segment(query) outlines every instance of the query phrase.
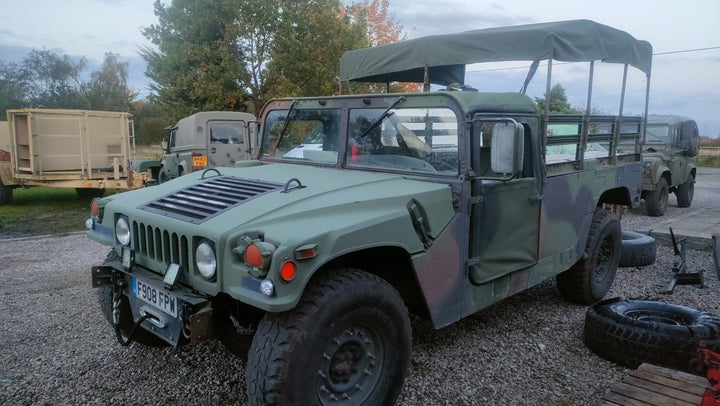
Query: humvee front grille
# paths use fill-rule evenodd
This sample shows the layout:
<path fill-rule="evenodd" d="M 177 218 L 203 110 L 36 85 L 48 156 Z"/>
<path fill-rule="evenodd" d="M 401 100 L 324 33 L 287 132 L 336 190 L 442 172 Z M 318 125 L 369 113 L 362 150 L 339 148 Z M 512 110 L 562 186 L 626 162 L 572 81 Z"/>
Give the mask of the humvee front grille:
<path fill-rule="evenodd" d="M 189 264 L 193 262 L 190 253 L 191 241 L 186 236 L 134 221 L 132 225 L 133 244 L 137 261 L 143 262 L 142 265 L 149 266 L 153 264 L 144 262 L 144 260 L 152 261 L 163 269 L 166 264 L 173 263 L 179 264 L 185 269 L 189 269 Z"/>
<path fill-rule="evenodd" d="M 215 216 L 251 199 L 282 188 L 282 184 L 228 176 L 214 178 L 191 186 L 160 198 L 138 208 L 153 213 L 197 224 L 207 221 Z"/>

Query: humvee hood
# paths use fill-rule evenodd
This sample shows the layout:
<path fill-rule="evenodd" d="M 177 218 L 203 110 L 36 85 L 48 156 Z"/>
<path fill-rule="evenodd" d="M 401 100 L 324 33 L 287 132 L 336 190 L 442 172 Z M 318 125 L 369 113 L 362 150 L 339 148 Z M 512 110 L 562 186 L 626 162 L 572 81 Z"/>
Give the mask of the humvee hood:
<path fill-rule="evenodd" d="M 220 168 L 202 173 L 193 173 L 157 186 L 115 196 L 110 205 L 116 211 L 120 210 L 134 218 L 156 223 L 158 215 L 166 218 L 167 225 L 174 224 L 178 227 L 193 225 L 206 229 L 211 235 L 220 230 L 227 230 L 228 223 L 239 227 L 259 223 L 280 221 L 289 217 L 334 215 L 344 211 L 366 210 L 376 208 L 380 210 L 386 205 L 405 207 L 411 200 L 428 210 L 436 209 L 445 212 L 438 207 L 451 207 L 451 188 L 446 184 L 415 180 L 405 175 L 282 164 L 270 164 L 241 168 Z M 438 216 L 438 224 L 427 224 L 431 230 L 441 229 L 452 214 L 448 216 Z"/>

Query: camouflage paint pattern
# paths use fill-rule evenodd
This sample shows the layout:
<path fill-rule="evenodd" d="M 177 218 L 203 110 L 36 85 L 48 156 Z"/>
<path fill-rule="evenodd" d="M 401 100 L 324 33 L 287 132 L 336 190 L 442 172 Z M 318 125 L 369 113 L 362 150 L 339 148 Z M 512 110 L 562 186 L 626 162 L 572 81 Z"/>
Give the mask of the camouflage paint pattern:
<path fill-rule="evenodd" d="M 251 199 L 198 224 L 141 209 L 146 204 L 218 175 L 213 171 L 194 173 L 151 188 L 124 193 L 97 200 L 103 211 L 88 237 L 114 247 L 121 254 L 124 248 L 116 242 L 113 229 L 118 216 L 126 216 L 131 224 L 131 247 L 135 252 L 135 265 L 163 275 L 169 261 L 183 264 L 180 282 L 209 297 L 222 293 L 265 311 L 278 312 L 295 307 L 312 276 L 343 261 L 360 258 L 369 269 L 395 284 L 407 299 L 418 296 L 436 328 L 440 328 L 570 268 L 583 254 L 593 211 L 601 203 L 636 205 L 639 198 L 641 167 L 639 154 L 617 165 L 589 159 L 582 169 L 555 171 L 544 163 L 540 126 L 533 101 L 516 93 L 440 92 L 430 94 L 370 95 L 271 101 L 264 109 L 263 118 L 277 109 L 339 109 L 342 113 L 339 138 L 338 162 L 327 164 L 281 163 L 266 159 L 243 163 L 242 167 L 216 169 L 223 176 L 283 184 L 289 191 L 276 190 Z M 457 115 L 458 173 L 454 177 L 400 170 L 352 168 L 346 160 L 348 110 L 354 108 L 386 108 L 401 96 L 406 97 L 401 108 L 446 107 Z M 476 122 L 494 124 L 510 119 L 524 129 L 524 169 L 512 179 L 479 176 L 478 168 L 482 135 Z M 267 274 L 250 269 L 237 252 L 247 239 L 269 241 L 275 248 Z M 194 265 L 194 247 L 202 238 L 214 242 L 218 266 L 217 279 L 211 282 L 202 278 Z M 280 266 L 290 260 L 298 267 L 295 277 L 287 282 L 280 277 Z M 274 281 L 275 291 L 270 297 L 260 292 L 262 279 Z M 317 246 L 317 255 L 310 258 L 299 257 L 297 252 L 309 246 Z M 380 247 L 384 256 L 376 256 Z"/>

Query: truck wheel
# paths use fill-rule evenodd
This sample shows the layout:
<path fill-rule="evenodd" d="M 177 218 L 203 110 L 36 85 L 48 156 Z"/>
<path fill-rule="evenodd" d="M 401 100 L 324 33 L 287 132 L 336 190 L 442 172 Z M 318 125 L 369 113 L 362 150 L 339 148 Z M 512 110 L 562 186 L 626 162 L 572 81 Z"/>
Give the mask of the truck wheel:
<path fill-rule="evenodd" d="M 287 312 L 266 314 L 258 326 L 248 357 L 246 376 L 248 398 L 253 405 L 327 405 L 331 404 L 354 405 L 391 405 L 398 396 L 405 378 L 410 361 L 411 331 L 407 309 L 398 293 L 390 284 L 376 276 L 356 269 L 340 269 L 321 276 L 309 285 L 297 307 Z"/>
<path fill-rule="evenodd" d="M 686 182 L 678 186 L 676 192 L 675 192 L 677 200 L 678 206 L 683 208 L 690 207 L 693 199 L 694 193 L 694 187 L 695 181 L 694 176 L 691 175 Z"/>
<path fill-rule="evenodd" d="M 168 181 L 169 179 L 169 175 L 167 170 L 168 169 L 163 167 L 163 168 L 160 169 L 157 182 L 160 183 L 164 183 Z"/>
<path fill-rule="evenodd" d="M 0 181 L 0 205 L 8 205 L 12 203 L 13 192 L 13 188 L 11 186 L 7 186 L 3 184 L 1 180 Z"/>
<path fill-rule="evenodd" d="M 694 372 L 697 349 L 701 342 L 705 342 L 706 348 L 715 352 L 720 351 L 720 317 L 681 306 L 653 301 L 631 300 L 622 300 L 615 298 L 598 303 L 587 310 L 584 329 L 584 339 L 588 348 L 604 358 L 630 368 L 636 368 L 643 362 Z"/>
<path fill-rule="evenodd" d="M 103 196 L 105 192 L 105 188 L 76 188 L 77 198 L 83 200 L 89 200 L 94 198 L 98 198 Z"/>
<path fill-rule="evenodd" d="M 617 215 L 601 208 L 596 208 L 593 217 L 583 257 L 571 268 L 556 277 L 558 288 L 565 299 L 572 302 L 582 304 L 590 304 L 602 299 L 610 288 L 614 280 L 621 255 L 622 245 L 621 227 Z"/>
<path fill-rule="evenodd" d="M 622 231 L 622 252 L 619 264 L 620 267 L 625 267 L 644 266 L 654 264 L 656 257 L 656 246 L 655 239 L 647 235 L 634 232 Z"/>
<path fill-rule="evenodd" d="M 113 318 L 112 287 L 108 286 L 102 286 L 97 289 L 97 295 L 101 310 L 106 319 L 114 329 Z M 132 317 L 132 313 L 128 299 L 125 295 L 121 295 L 120 301 L 119 326 L 121 331 L 126 338 L 135 324 Z M 162 347 L 168 345 L 165 341 L 155 336 L 142 328 L 137 328 L 133 337 L 133 341 L 144 345 L 156 347 Z M 119 257 L 113 248 L 108 255 L 106 261 L 117 259 Z"/>
<path fill-rule="evenodd" d="M 648 213 L 651 216 L 661 216 L 665 213 L 668 203 L 669 187 L 667 181 L 663 176 L 660 180 L 653 191 L 648 192 L 645 199 Z"/>

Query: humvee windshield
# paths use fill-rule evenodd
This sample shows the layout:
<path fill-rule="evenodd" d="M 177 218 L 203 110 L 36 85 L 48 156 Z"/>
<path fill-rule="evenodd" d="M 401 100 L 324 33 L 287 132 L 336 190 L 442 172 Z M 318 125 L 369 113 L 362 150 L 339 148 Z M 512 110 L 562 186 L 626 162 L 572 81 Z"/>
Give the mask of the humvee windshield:
<path fill-rule="evenodd" d="M 286 161 L 299 161 L 323 164 L 337 164 L 341 154 L 345 154 L 346 166 L 351 167 L 448 175 L 456 175 L 458 171 L 458 121 L 454 112 L 447 108 L 395 108 L 386 113 L 384 108 L 365 108 L 349 110 L 347 145 L 339 145 L 340 135 L 340 110 L 326 109 L 313 109 L 291 110 L 273 110 L 266 116 L 261 157 Z M 289 114 L 289 122 L 285 127 L 285 119 Z"/>
<path fill-rule="evenodd" d="M 669 129 L 669 125 L 648 125 L 646 132 L 646 143 L 652 143 L 665 144 L 668 139 Z"/>

